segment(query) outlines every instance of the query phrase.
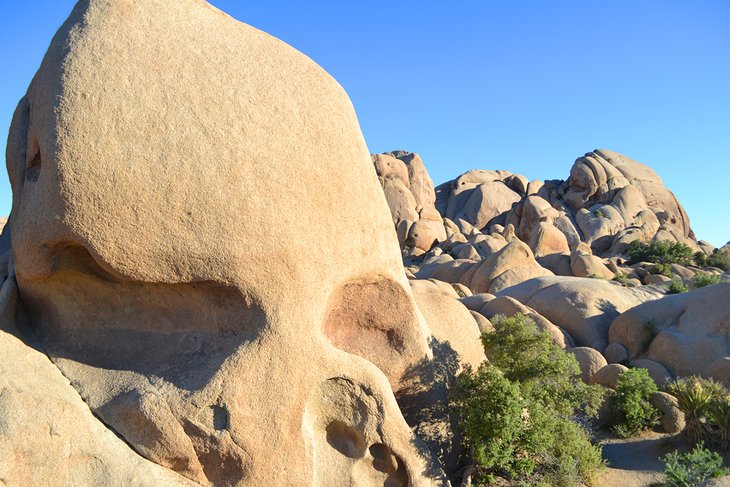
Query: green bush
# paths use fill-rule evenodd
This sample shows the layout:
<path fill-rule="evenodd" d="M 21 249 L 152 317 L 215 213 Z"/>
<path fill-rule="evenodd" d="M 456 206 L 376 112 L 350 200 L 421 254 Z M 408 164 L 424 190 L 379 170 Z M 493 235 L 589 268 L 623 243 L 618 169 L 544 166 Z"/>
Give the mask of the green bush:
<path fill-rule="evenodd" d="M 674 278 L 668 285 L 667 294 L 676 294 L 688 292 L 689 288 L 684 284 L 683 280 L 679 278 Z"/>
<path fill-rule="evenodd" d="M 457 411 L 464 440 L 464 446 L 470 451 L 476 466 L 482 474 L 476 479 L 489 480 L 493 471 L 505 472 L 512 477 L 533 472 L 529 465 L 522 464 L 517 460 L 523 452 L 522 437 L 526 428 L 523 413 L 525 402 L 521 396 L 519 386 L 509 381 L 497 368 L 485 363 L 474 372 L 467 366 L 457 379 L 452 399 L 452 407 Z"/>
<path fill-rule="evenodd" d="M 619 375 L 616 388 L 609 401 L 611 415 L 612 429 L 617 436 L 626 438 L 636 435 L 645 429 L 656 424 L 660 416 L 659 412 L 650 402 L 651 395 L 659 390 L 649 375 L 647 370 L 642 368 L 636 368 L 624 371 Z"/>
<path fill-rule="evenodd" d="M 482 342 L 486 355 L 492 364 L 504 372 L 505 376 L 511 381 L 520 383 L 522 390 L 527 396 L 538 400 L 565 416 L 570 416 L 580 410 L 590 415 L 595 415 L 603 400 L 604 391 L 603 387 L 586 385 L 580 378 L 580 368 L 574 355 L 566 352 L 554 343 L 550 335 L 546 332 L 540 331 L 536 324 L 525 315 L 518 313 L 512 317 L 496 316 L 492 321 L 495 331 L 482 334 Z"/>
<path fill-rule="evenodd" d="M 716 250 L 708 256 L 702 251 L 695 252 L 694 259 L 695 263 L 700 267 L 715 267 L 723 270 L 724 271 L 730 271 L 730 253 L 720 252 Z"/>
<path fill-rule="evenodd" d="M 649 269 L 649 273 L 655 275 L 661 275 L 672 278 L 671 268 L 670 264 L 662 263 L 664 264 L 655 264 Z"/>
<path fill-rule="evenodd" d="M 723 270 L 724 271 L 730 271 L 730 253 L 722 252 L 715 250 L 715 252 L 709 256 L 708 256 L 706 265 L 711 267 L 715 267 Z"/>
<path fill-rule="evenodd" d="M 695 275 L 694 280 L 694 284 L 695 288 L 699 288 L 711 285 L 719 284 L 721 281 L 721 276 L 702 272 L 700 272 Z"/>
<path fill-rule="evenodd" d="M 644 261 L 660 264 L 677 264 L 688 265 L 693 262 L 694 255 L 691 248 L 687 245 L 676 242 L 664 241 L 645 243 L 638 241 L 634 241 L 629 244 L 627 252 L 630 257 L 630 264 L 636 263 Z"/>
<path fill-rule="evenodd" d="M 697 487 L 704 484 L 708 480 L 726 475 L 730 473 L 727 469 L 723 467 L 723 461 L 721 456 L 704 448 L 702 444 L 698 444 L 692 451 L 681 454 L 675 451 L 662 458 L 665 467 L 664 471 L 667 477 L 667 481 L 665 485 L 669 487 Z"/>
<path fill-rule="evenodd" d="M 614 281 L 625 287 L 629 287 L 629 280 L 628 276 L 622 273 L 616 273 L 614 279 L 613 277 L 613 281 Z"/>
<path fill-rule="evenodd" d="M 685 378 L 678 379 L 667 386 L 667 391 L 677 398 L 679 408 L 685 415 L 686 424 L 685 433 L 691 443 L 695 444 L 707 439 L 710 429 L 707 419 L 712 404 L 718 399 L 725 395 L 724 386 L 713 380 L 693 376 Z"/>
<path fill-rule="evenodd" d="M 450 398 L 462 429 L 464 446 L 470 451 L 476 472 L 474 478 L 475 482 L 488 482 L 496 475 L 537 485 L 573 486 L 593 483 L 595 475 L 603 466 L 600 449 L 591 443 L 588 433 L 569 418 L 579 412 L 595 413 L 602 397 L 602 388 L 595 386 L 587 386 L 580 381 L 578 364 L 574 357 L 554 344 L 548 334 L 539 330 L 533 321 L 521 314 L 509 318 L 498 316 L 493 321 L 496 331 L 483 334 L 482 339 L 490 363 L 485 362 L 475 371 L 467 367 L 458 378 Z"/>

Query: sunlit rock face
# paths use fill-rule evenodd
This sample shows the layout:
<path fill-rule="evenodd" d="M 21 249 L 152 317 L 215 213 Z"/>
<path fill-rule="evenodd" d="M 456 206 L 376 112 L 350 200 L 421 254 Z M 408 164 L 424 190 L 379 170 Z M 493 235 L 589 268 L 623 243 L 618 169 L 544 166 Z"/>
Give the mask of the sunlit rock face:
<path fill-rule="evenodd" d="M 403 272 L 396 233 L 350 101 L 340 86 L 319 66 L 289 46 L 231 18 L 200 0 L 81 0 L 57 34 L 13 119 L 8 148 L 8 163 L 14 199 L 11 219 L 12 259 L 6 251 L 6 279 L 19 294 L 23 320 L 40 340 L 40 344 L 95 414 L 151 465 L 203 485 L 421 486 L 444 483 L 440 465 L 412 433 L 394 397 L 417 386 L 411 372 L 431 359 L 430 333 Z M 66 459 L 48 454 L 44 469 L 65 465 Z M 478 335 L 476 324 L 467 312 L 464 325 Z M 129 484 L 109 473 L 108 485 Z M 477 340 L 463 347 L 480 350 Z"/>

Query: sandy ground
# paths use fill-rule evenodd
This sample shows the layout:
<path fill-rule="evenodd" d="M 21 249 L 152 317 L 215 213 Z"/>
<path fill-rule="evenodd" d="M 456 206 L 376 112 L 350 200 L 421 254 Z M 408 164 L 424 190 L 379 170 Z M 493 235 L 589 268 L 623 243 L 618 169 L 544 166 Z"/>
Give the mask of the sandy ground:
<path fill-rule="evenodd" d="M 681 435 L 670 435 L 648 431 L 636 438 L 624 439 L 607 439 L 603 448 L 603 456 L 607 460 L 609 468 L 601 477 L 597 485 L 603 487 L 645 487 L 659 484 L 664 480 L 663 471 L 664 467 L 660 458 L 676 449 L 685 450 L 686 444 Z"/>

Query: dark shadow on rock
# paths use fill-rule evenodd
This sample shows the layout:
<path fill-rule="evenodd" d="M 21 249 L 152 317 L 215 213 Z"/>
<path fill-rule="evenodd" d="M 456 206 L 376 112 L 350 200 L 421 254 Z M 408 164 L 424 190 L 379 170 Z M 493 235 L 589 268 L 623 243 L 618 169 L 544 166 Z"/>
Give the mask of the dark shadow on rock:
<path fill-rule="evenodd" d="M 461 444 L 461 437 L 456 418 L 449 408 L 449 390 L 453 385 L 460 366 L 458 356 L 448 341 L 440 341 L 432 337 L 429 341 L 433 354 L 433 360 L 423 359 L 406 371 L 402 379 L 407 385 L 396 394 L 397 401 L 406 420 L 421 441 L 414 445 L 425 458 L 437 457 L 449 479 L 458 485 L 456 474 L 465 464 Z M 440 478 L 442 473 L 438 465 L 430 465 L 424 475 L 434 478 Z"/>

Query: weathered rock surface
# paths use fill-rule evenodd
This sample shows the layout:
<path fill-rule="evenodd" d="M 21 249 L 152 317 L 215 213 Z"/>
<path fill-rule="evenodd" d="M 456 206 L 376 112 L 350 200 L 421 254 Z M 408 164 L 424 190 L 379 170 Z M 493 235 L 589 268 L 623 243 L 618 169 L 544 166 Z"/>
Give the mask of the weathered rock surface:
<path fill-rule="evenodd" d="M 523 176 L 500 170 L 472 170 L 435 188 L 433 198 L 428 184 L 418 185 L 421 204 L 410 189 L 413 178 L 398 154 L 418 159 L 419 179 L 430 182 L 420 159 L 412 154 L 403 152 L 373 155 L 374 161 L 389 203 L 402 243 L 412 233 L 419 238 L 410 238 L 410 258 L 420 258 L 436 243 L 454 258 L 475 261 L 486 259 L 497 249 L 476 245 L 487 237 L 502 237 L 508 242 L 518 239 L 527 244 L 540 263 L 556 274 L 580 277 L 596 276 L 611 280 L 618 270 L 608 268 L 603 258 L 623 255 L 632 241 L 670 240 L 686 244 L 696 250 L 713 251 L 709 243 L 702 246 L 695 240 L 686 212 L 652 169 L 615 152 L 603 149 L 591 152 L 576 160 L 567 181 L 529 181 Z M 416 220 L 423 221 L 418 205 L 428 205 L 435 200 L 435 208 L 442 218 L 446 238 L 436 236 L 442 229 L 430 207 L 426 213 L 434 217 L 413 230 Z"/>
<path fill-rule="evenodd" d="M 445 483 L 439 462 L 411 431 L 394 396 L 412 385 L 407 373 L 418 365 L 432 366 L 431 332 L 418 309 L 404 273 L 393 223 L 349 99 L 339 85 L 315 63 L 280 41 L 234 20 L 201 0 L 91 0 L 79 2 L 54 39 L 13 120 L 8 145 L 8 167 L 13 190 L 12 247 L 23 310 L 43 348 L 92 411 L 140 455 L 170 471 L 158 475 L 161 484 L 178 474 L 205 486 L 290 485 L 430 485 Z M 132 468 L 119 481 L 130 484 L 153 467 L 112 441 L 102 439 Z M 36 453 L 50 468 L 63 468 L 70 452 L 61 448 Z M 103 475 L 102 464 L 58 485 L 90 485 Z M 30 410 L 26 402 L 20 411 L 19 425 L 44 422 L 44 412 Z M 28 431 L 12 427 L 4 438 L 22 453 Z M 28 459 L 5 455 L 3 472 L 23 472 Z M 430 197 L 418 189 L 423 180 L 408 172 L 412 200 Z M 90 412 L 77 411 L 81 433 L 93 427 Z M 47 411 L 53 416 L 67 406 L 60 402 Z M 396 171 L 390 181 L 402 182 L 404 173 Z M 438 329 L 437 340 L 448 338 L 448 330 Z"/>
<path fill-rule="evenodd" d="M 645 303 L 630 310 L 615 319 L 609 330 L 609 341 L 625 346 L 633 360 L 649 359 L 662 365 L 674 376 L 684 376 L 696 374 L 711 376 L 729 384 L 730 350 L 728 343 L 730 328 L 730 283 L 722 283 L 685 293 L 663 297 L 659 300 Z"/>
<path fill-rule="evenodd" d="M 570 351 L 575 357 L 581 369 L 581 379 L 587 384 L 591 382 L 591 377 L 607 364 L 605 358 L 595 349 L 588 347 L 576 347 L 570 350 Z"/>
<path fill-rule="evenodd" d="M 646 301 L 657 299 L 662 296 L 657 292 L 641 288 L 625 288 L 600 279 L 592 279 L 558 276 L 551 276 L 532 279 L 498 292 L 496 296 L 510 296 L 533 309 L 556 325 L 565 330 L 571 335 L 577 346 L 588 346 L 600 351 L 604 349 L 608 343 L 608 329 L 615 318 L 625 311 Z"/>
<path fill-rule="evenodd" d="M 625 366 L 617 363 L 610 363 L 605 365 L 592 374 L 590 378 L 590 384 L 599 384 L 614 389 L 616 388 L 619 376 L 629 368 Z"/>
<path fill-rule="evenodd" d="M 685 416 L 679 407 L 677 398 L 665 392 L 658 391 L 652 394 L 650 400 L 651 404 L 659 410 L 661 415 L 660 420 L 661 427 L 664 432 L 672 434 L 681 432 L 685 427 Z"/>
<path fill-rule="evenodd" d="M 424 265 L 416 272 L 416 276 L 420 279 L 434 278 L 448 282 L 458 282 L 466 286 L 475 294 L 484 293 L 494 293 L 534 277 L 553 275 L 550 271 L 540 266 L 535 259 L 530 248 L 519 240 L 515 240 L 494 252 L 485 259 L 477 262 L 462 259 L 456 260 L 443 260 Z"/>
<path fill-rule="evenodd" d="M 76 485 L 141 486 L 190 486 L 199 485 L 168 469 L 142 458 L 95 417 L 66 379 L 44 354 L 26 345 L 4 329 L 0 334 L 0 351 L 3 361 L 0 371 L 0 469 L 4 486 L 72 486 Z M 7 323 L 3 323 L 3 328 L 7 329 Z"/>
<path fill-rule="evenodd" d="M 398 231 L 401 245 L 426 251 L 430 250 L 435 243 L 446 240 L 446 232 L 441 216 L 434 206 L 436 197 L 433 184 L 419 155 L 403 151 L 397 151 L 388 153 L 371 155 L 373 163 L 390 209 L 394 224 Z"/>

